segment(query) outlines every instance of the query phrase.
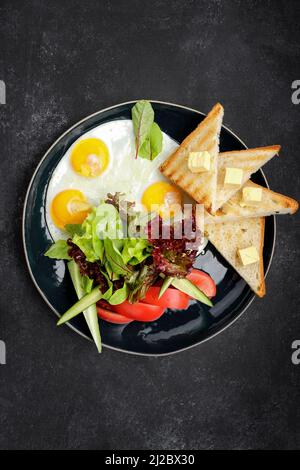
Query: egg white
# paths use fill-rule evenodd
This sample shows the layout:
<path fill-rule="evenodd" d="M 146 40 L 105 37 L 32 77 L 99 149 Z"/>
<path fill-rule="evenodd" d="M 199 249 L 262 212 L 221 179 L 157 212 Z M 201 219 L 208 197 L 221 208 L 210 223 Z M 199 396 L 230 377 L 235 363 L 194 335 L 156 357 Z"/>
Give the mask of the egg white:
<path fill-rule="evenodd" d="M 179 145 L 171 138 L 163 132 L 163 147 L 161 153 L 152 161 L 139 157 L 135 159 L 135 141 L 132 120 L 116 120 L 98 126 L 77 139 L 62 157 L 53 174 L 49 183 L 46 200 L 46 221 L 52 238 L 56 240 L 67 237 L 66 233 L 57 228 L 53 222 L 50 213 L 51 202 L 59 192 L 68 189 L 76 189 L 81 191 L 92 205 L 98 205 L 100 201 L 106 197 L 107 193 L 121 192 L 126 194 L 126 198 L 137 203 L 141 202 L 142 195 L 146 188 L 157 181 L 167 181 L 158 169 L 161 164 Z M 84 177 L 75 172 L 70 161 L 70 155 L 75 144 L 84 139 L 93 137 L 101 139 L 108 147 L 110 158 L 108 167 L 104 173 L 94 178 Z"/>

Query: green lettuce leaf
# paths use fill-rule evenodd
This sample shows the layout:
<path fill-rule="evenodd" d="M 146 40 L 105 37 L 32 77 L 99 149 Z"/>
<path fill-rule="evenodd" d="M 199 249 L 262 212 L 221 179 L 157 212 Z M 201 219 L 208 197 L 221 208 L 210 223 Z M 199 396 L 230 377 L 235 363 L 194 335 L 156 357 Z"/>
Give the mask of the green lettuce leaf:
<path fill-rule="evenodd" d="M 142 158 L 152 160 L 161 152 L 163 137 L 161 130 L 157 123 L 154 122 L 154 112 L 151 103 L 146 100 L 139 100 L 131 110 L 136 144 L 136 159 L 138 155 Z"/>
<path fill-rule="evenodd" d="M 72 238 L 75 234 L 79 235 L 82 235 L 83 233 L 82 224 L 66 224 L 65 227 L 65 229 Z"/>
<path fill-rule="evenodd" d="M 162 149 L 163 134 L 160 128 L 157 123 L 153 122 L 150 131 L 149 135 L 141 146 L 139 150 L 139 156 L 146 159 L 153 160 L 158 156 Z"/>
<path fill-rule="evenodd" d="M 136 265 L 143 261 L 149 256 L 151 252 L 151 248 L 149 243 L 147 239 L 141 238 L 130 238 L 124 240 L 124 244 L 123 248 L 122 253 L 123 260 L 125 264 Z"/>
<path fill-rule="evenodd" d="M 53 259 L 60 259 L 69 260 L 71 259 L 69 255 L 68 256 L 68 251 L 70 248 L 67 243 L 66 240 L 59 240 L 52 244 L 45 254 L 45 256 L 46 256 Z"/>
<path fill-rule="evenodd" d="M 154 112 L 150 102 L 146 100 L 139 100 L 131 110 L 132 120 L 134 131 L 136 143 L 136 158 L 140 148 L 148 138 L 150 133 L 151 127 L 154 120 Z"/>
<path fill-rule="evenodd" d="M 72 240 L 83 252 L 85 254 L 87 261 L 94 262 L 99 260 L 103 263 L 104 257 L 104 239 L 109 238 L 122 238 L 123 234 L 123 230 L 122 221 L 117 210 L 111 204 L 101 203 L 98 207 L 93 209 L 81 226 L 81 234 L 76 232 Z"/>
<path fill-rule="evenodd" d="M 150 137 L 151 155 L 150 160 L 154 160 L 157 155 L 161 152 L 162 148 L 163 139 L 163 135 L 161 130 L 157 123 L 153 122 L 150 133 Z"/>
<path fill-rule="evenodd" d="M 81 279 L 82 286 L 85 292 L 86 293 L 90 293 L 93 287 L 93 280 L 91 279 L 87 276 L 82 276 L 82 281 Z"/>
<path fill-rule="evenodd" d="M 128 296 L 129 290 L 128 286 L 125 281 L 123 287 L 115 291 L 112 295 L 108 300 L 108 302 L 112 305 L 116 305 L 120 304 L 126 300 Z"/>
<path fill-rule="evenodd" d="M 104 276 L 106 279 L 108 286 L 108 287 L 107 291 L 103 294 L 102 298 L 105 300 L 109 300 L 112 295 L 113 289 L 113 284 L 109 277 L 105 271 L 101 271 Z"/>
<path fill-rule="evenodd" d="M 130 303 L 134 303 L 145 297 L 146 293 L 149 288 L 155 281 L 157 279 L 158 273 L 155 266 L 153 265 L 144 265 L 139 271 L 135 271 L 131 277 L 128 281 L 128 283 L 130 290 L 128 295 L 128 299 Z"/>
<path fill-rule="evenodd" d="M 122 255 L 118 248 L 118 247 L 114 240 L 107 238 L 104 241 L 105 252 L 105 256 L 111 268 L 112 272 L 121 275 L 126 276 L 131 274 L 131 270 L 129 266 L 125 263 Z"/>

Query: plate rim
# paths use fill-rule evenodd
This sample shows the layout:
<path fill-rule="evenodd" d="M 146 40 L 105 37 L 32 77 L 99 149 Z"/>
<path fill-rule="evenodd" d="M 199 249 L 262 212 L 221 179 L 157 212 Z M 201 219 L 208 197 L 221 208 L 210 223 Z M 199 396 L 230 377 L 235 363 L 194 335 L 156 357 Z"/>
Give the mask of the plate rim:
<path fill-rule="evenodd" d="M 139 100 L 131 100 L 125 102 L 119 103 L 99 110 L 85 117 L 74 124 L 59 136 L 43 155 L 33 173 L 27 188 L 23 206 L 22 217 L 22 235 L 23 247 L 27 268 L 34 285 L 41 296 L 46 303 L 59 319 L 59 314 L 49 301 L 38 285 L 32 272 L 27 253 L 25 234 L 25 220 L 28 200 L 32 185 L 39 169 L 45 159 L 58 142 L 77 126 L 97 115 L 115 108 L 126 105 L 135 103 Z M 210 336 L 199 341 L 194 344 L 178 349 L 179 350 L 159 354 L 130 351 L 101 343 L 103 347 L 112 350 L 136 356 L 157 357 L 162 357 L 177 354 L 201 345 L 211 340 L 233 325 L 247 310 L 257 297 L 253 292 L 253 295 L 240 313 L 226 325 Z M 206 114 L 196 109 L 183 105 L 159 100 L 147 99 L 152 103 L 162 104 L 192 111 L 202 116 L 206 116 Z M 276 216 L 273 214 L 274 233 L 269 263 L 264 276 L 266 278 L 272 264 L 275 248 L 277 235 Z M 238 135 L 227 126 L 222 124 L 222 127 L 230 133 L 246 148 L 249 148 Z M 94 341 L 75 327 L 69 323 L 65 323 L 69 328 L 84 338 L 92 342 Z M 267 188 L 270 188 L 264 171 L 260 169 Z"/>

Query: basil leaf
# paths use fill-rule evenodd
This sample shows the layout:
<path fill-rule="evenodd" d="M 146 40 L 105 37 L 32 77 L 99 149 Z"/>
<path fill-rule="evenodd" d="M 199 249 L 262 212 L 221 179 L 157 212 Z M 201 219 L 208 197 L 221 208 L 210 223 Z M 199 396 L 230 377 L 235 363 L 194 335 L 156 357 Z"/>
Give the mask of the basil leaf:
<path fill-rule="evenodd" d="M 163 135 L 161 130 L 157 123 L 153 122 L 150 133 L 150 141 L 151 153 L 150 160 L 154 160 L 156 156 L 158 156 L 162 149 L 162 147 Z"/>
<path fill-rule="evenodd" d="M 142 158 L 152 160 L 161 152 L 162 148 L 163 135 L 157 123 L 154 122 L 154 112 L 150 102 L 142 100 L 137 102 L 135 106 L 132 109 L 132 118 L 136 142 L 136 158 L 138 155 Z"/>
<path fill-rule="evenodd" d="M 129 290 L 127 285 L 124 281 L 124 283 L 123 287 L 115 291 L 108 301 L 111 305 L 116 305 L 120 304 L 126 300 L 128 296 Z"/>
<path fill-rule="evenodd" d="M 132 119 L 135 137 L 136 139 L 136 159 L 139 152 L 140 147 L 144 144 L 145 140 L 149 137 L 152 125 L 154 121 L 154 112 L 150 102 L 145 100 L 142 100 L 137 102 L 135 106 L 132 109 Z"/>
<path fill-rule="evenodd" d="M 71 259 L 69 255 L 68 256 L 68 251 L 70 248 L 67 243 L 66 240 L 58 240 L 49 248 L 45 254 L 45 256 L 46 256 L 53 259 L 62 259 L 69 260 Z"/>
<path fill-rule="evenodd" d="M 153 122 L 151 127 L 149 136 L 141 146 L 139 150 L 139 156 L 146 159 L 153 160 L 158 156 L 162 149 L 163 134 L 160 128 L 157 123 Z"/>
<path fill-rule="evenodd" d="M 105 239 L 104 240 L 104 245 L 106 258 L 110 265 L 113 272 L 124 276 L 132 273 L 129 267 L 125 264 L 122 256 L 120 252 L 113 242 L 113 240 L 107 238 Z"/>

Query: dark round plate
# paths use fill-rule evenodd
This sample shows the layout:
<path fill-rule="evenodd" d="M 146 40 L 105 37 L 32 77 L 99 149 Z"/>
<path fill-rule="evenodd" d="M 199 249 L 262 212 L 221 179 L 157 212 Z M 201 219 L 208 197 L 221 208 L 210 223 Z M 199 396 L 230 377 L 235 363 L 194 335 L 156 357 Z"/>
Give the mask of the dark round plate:
<path fill-rule="evenodd" d="M 105 346 L 125 352 L 146 355 L 162 355 L 178 352 L 201 343 L 227 328 L 249 307 L 255 296 L 247 285 L 214 248 L 209 243 L 203 254 L 198 257 L 195 266 L 202 269 L 211 275 L 217 284 L 217 295 L 214 299 L 214 307 L 210 309 L 202 304 L 195 302 L 185 311 L 168 311 L 157 321 L 150 323 L 133 322 L 126 326 L 115 325 L 100 321 L 102 339 Z M 46 194 L 48 185 L 53 172 L 62 157 L 73 142 L 83 134 L 99 124 L 118 119 L 130 119 L 130 112 L 134 102 L 128 102 L 99 111 L 76 124 L 62 135 L 47 152 L 36 169 L 29 186 L 25 202 L 23 218 L 23 237 L 25 254 L 29 271 L 36 287 L 51 309 L 59 316 L 77 300 L 64 261 L 56 261 L 42 256 L 52 242 L 45 219 Z M 174 104 L 152 101 L 156 120 L 163 130 L 179 143 L 195 128 L 205 115 L 195 110 Z M 264 255 L 265 270 L 267 272 L 271 262 L 275 241 L 275 217 L 268 217 L 266 221 Z M 238 150 L 246 148 L 245 144 L 231 131 L 223 126 L 221 134 L 221 151 Z M 84 337 L 91 338 L 83 316 L 79 315 L 70 322 L 69 326 Z M 263 172 L 259 171 L 253 176 L 254 182 L 266 186 L 267 182 Z"/>

